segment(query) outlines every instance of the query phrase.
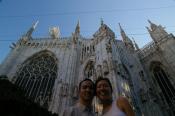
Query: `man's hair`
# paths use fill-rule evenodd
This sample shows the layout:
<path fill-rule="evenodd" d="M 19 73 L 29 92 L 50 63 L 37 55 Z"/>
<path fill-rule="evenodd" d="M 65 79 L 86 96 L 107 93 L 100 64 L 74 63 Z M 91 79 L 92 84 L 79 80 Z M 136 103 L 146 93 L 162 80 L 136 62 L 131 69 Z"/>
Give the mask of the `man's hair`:
<path fill-rule="evenodd" d="M 112 86 L 110 80 L 107 78 L 106 78 L 101 77 L 97 79 L 95 83 L 95 92 L 96 94 L 96 90 L 98 82 L 102 81 L 102 80 L 106 81 L 109 85 L 112 93 L 113 91 Z"/>
<path fill-rule="evenodd" d="M 94 82 L 90 79 L 86 78 L 80 82 L 79 85 L 79 92 L 81 87 L 81 86 L 83 82 L 88 81 L 92 82 L 93 86 L 94 89 Z"/>

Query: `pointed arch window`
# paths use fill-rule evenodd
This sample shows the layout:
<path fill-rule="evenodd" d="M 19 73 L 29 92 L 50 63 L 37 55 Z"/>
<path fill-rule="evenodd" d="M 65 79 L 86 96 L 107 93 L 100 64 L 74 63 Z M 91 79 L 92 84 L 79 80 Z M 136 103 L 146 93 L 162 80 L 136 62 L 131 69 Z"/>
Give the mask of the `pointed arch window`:
<path fill-rule="evenodd" d="M 175 99 L 175 88 L 174 90 L 173 86 L 168 78 L 168 74 L 159 66 L 155 66 L 153 69 L 153 74 L 160 88 L 161 89 L 164 96 L 168 104 L 171 105 L 173 103 L 173 99 Z"/>
<path fill-rule="evenodd" d="M 43 53 L 39 53 L 26 61 L 26 62 L 23 63 L 16 73 L 16 79 L 15 84 L 16 84 L 25 91 L 25 95 L 32 100 L 47 108 L 49 104 L 51 97 L 52 91 L 56 77 L 57 77 L 57 64 L 56 60 L 51 54 L 46 52 L 41 52 Z"/>
<path fill-rule="evenodd" d="M 123 88 L 122 94 L 126 95 L 128 98 L 134 109 L 136 108 L 138 109 L 136 109 L 137 111 L 138 112 L 139 112 L 137 100 L 136 101 L 134 89 L 133 82 L 131 78 L 131 76 L 126 66 L 127 65 L 122 64 L 121 66 L 120 64 L 120 69 L 122 73 L 121 72 L 121 76 L 123 80 L 122 86 Z"/>

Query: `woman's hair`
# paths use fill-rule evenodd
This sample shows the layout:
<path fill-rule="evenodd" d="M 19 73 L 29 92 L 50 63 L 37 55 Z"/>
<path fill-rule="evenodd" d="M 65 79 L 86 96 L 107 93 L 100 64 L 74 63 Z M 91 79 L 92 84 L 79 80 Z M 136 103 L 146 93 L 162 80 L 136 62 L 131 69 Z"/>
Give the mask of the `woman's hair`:
<path fill-rule="evenodd" d="M 106 78 L 101 77 L 97 79 L 95 83 L 95 92 L 96 94 L 96 90 L 98 82 L 102 81 L 102 80 L 106 81 L 109 85 L 112 93 L 113 91 L 112 86 L 110 80 L 107 78 Z"/>

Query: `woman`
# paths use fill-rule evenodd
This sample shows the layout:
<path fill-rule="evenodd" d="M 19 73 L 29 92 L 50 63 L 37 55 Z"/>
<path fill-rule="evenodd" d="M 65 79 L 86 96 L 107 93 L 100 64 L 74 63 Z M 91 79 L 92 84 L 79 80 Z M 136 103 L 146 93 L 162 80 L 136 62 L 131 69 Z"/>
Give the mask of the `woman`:
<path fill-rule="evenodd" d="M 108 78 L 99 78 L 95 83 L 96 92 L 96 96 L 98 97 L 100 101 L 103 106 L 103 116 L 134 116 L 134 113 L 127 99 L 123 97 L 119 97 L 115 100 L 113 102 L 112 97 L 112 92 L 113 92 L 111 84 Z"/>

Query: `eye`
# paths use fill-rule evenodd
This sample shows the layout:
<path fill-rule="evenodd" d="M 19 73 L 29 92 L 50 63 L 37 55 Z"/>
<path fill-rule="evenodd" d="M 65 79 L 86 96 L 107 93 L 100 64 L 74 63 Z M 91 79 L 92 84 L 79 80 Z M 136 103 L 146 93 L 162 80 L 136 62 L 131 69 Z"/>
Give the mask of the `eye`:
<path fill-rule="evenodd" d="M 88 87 L 86 86 L 82 86 L 82 89 L 86 89 Z"/>
<path fill-rule="evenodd" d="M 97 88 L 102 88 L 103 86 L 104 85 L 101 85 L 97 86 Z"/>
<path fill-rule="evenodd" d="M 98 88 L 102 88 L 100 87 L 106 88 L 110 87 L 110 86 L 106 84 L 102 84 L 98 86 L 96 87 Z"/>
<path fill-rule="evenodd" d="M 97 88 L 100 88 L 100 86 L 97 86 Z"/>
<path fill-rule="evenodd" d="M 107 84 L 103 85 L 105 88 L 109 87 L 109 85 L 105 85 Z"/>
<path fill-rule="evenodd" d="M 86 88 L 93 89 L 93 86 L 82 86 L 82 89 L 88 89 Z"/>

